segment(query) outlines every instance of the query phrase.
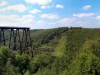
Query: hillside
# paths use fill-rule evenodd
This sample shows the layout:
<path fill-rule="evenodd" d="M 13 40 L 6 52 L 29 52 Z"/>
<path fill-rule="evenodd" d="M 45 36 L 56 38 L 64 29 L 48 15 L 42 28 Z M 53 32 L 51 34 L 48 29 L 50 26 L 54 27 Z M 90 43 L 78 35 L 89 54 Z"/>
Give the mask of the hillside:
<path fill-rule="evenodd" d="M 33 52 L 33 57 L 30 56 L 32 56 L 31 53 L 24 53 L 21 55 L 16 51 L 14 51 L 14 52 L 5 47 L 2 47 L 0 50 L 0 75 L 100 75 L 100 29 L 79 28 L 70 27 L 72 28 L 70 28 L 64 27 L 60 28 L 51 29 L 39 30 L 31 30 L 32 42 L 33 42 L 32 44 L 33 50 L 30 52 Z"/>

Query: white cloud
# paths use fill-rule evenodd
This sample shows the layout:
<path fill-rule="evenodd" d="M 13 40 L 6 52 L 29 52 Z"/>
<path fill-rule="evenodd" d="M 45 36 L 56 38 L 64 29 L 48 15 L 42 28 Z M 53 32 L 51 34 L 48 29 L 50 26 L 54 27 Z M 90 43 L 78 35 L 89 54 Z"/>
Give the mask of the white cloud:
<path fill-rule="evenodd" d="M 82 27 L 89 27 L 87 28 L 91 27 L 90 28 L 96 27 L 100 27 L 100 22 L 98 21 L 94 21 L 95 20 L 91 21 L 87 20 L 83 21 L 75 19 L 70 18 L 66 18 L 58 19 L 58 20 L 54 22 L 45 20 L 38 20 L 38 21 L 34 19 L 34 16 L 32 15 L 25 15 L 21 16 L 15 15 L 0 15 L 0 26 L 13 26 L 17 27 L 15 26 L 20 27 L 31 27 L 31 29 L 45 29 L 50 28 L 65 27 L 72 27 L 70 26 L 75 27 L 79 27 L 77 26 Z M 97 16 L 97 18 L 99 21 L 100 17 L 100 16 Z"/>
<path fill-rule="evenodd" d="M 69 27 L 73 25 L 74 27 L 74 24 L 75 20 L 70 18 L 61 18 L 63 19 L 59 19 L 59 20 L 55 22 L 51 22 L 47 24 L 47 25 L 51 26 L 48 28 L 52 28 L 63 27 Z"/>
<path fill-rule="evenodd" d="M 78 26 L 86 28 L 96 28 L 100 27 L 100 23 L 96 21 L 92 20 L 93 21 L 86 20 L 84 21 L 80 20 L 82 21 L 77 20 L 74 24 L 73 22 L 74 26 Z"/>
<path fill-rule="evenodd" d="M 23 17 L 22 15 L 22 20 L 25 19 L 30 20 L 28 21 L 32 21 L 34 18 L 34 16 L 33 15 L 24 15 Z"/>
<path fill-rule="evenodd" d="M 97 27 L 100 27 L 100 23 L 94 20 L 83 20 L 85 21 L 82 20 L 70 18 L 64 18 L 60 20 L 59 20 L 53 24 L 57 27 L 80 27 L 91 28 L 95 27 L 93 28 Z"/>
<path fill-rule="evenodd" d="M 63 18 L 54 23 L 55 26 L 58 27 L 71 27 L 69 26 L 73 25 L 74 22 L 76 22 L 72 19 L 70 18 Z"/>
<path fill-rule="evenodd" d="M 21 16 L 15 15 L 0 15 L 0 26 L 13 26 L 17 27 L 15 26 L 20 27 L 31 27 L 31 29 L 40 29 L 53 28 L 65 26 L 67 26 L 72 25 L 69 23 L 72 23 L 72 20 L 68 18 L 64 18 L 54 22 L 50 21 L 52 22 L 49 22 L 45 20 L 37 20 L 39 21 L 35 20 L 34 21 L 34 16 L 30 15 L 25 15 Z"/>
<path fill-rule="evenodd" d="M 98 20 L 100 20 L 100 15 L 95 18 Z"/>
<path fill-rule="evenodd" d="M 59 19 L 59 16 L 55 14 L 43 14 L 42 13 L 41 18 L 53 19 Z"/>
<path fill-rule="evenodd" d="M 41 6 L 41 9 L 51 8 L 53 6 L 47 6 L 43 5 L 45 6 Z"/>
<path fill-rule="evenodd" d="M 34 29 L 46 29 L 51 28 L 64 27 L 80 27 L 91 28 L 95 28 L 100 27 L 100 22 L 98 21 L 93 21 L 95 20 L 91 21 L 87 20 L 84 21 L 70 18 L 63 18 L 59 20 L 54 22 L 50 21 L 52 22 L 44 20 L 35 21 L 35 22 L 31 27 Z"/>
<path fill-rule="evenodd" d="M 28 3 L 35 4 L 43 5 L 46 5 L 52 2 L 52 0 L 24 0 Z"/>
<path fill-rule="evenodd" d="M 41 9 L 46 9 L 48 7 L 46 6 L 41 6 Z"/>
<path fill-rule="evenodd" d="M 82 8 L 83 10 L 87 10 L 91 8 L 91 6 L 89 5 L 87 5 Z"/>
<path fill-rule="evenodd" d="M 0 6 L 5 6 L 9 3 L 5 1 L 4 1 L 0 3 Z"/>
<path fill-rule="evenodd" d="M 42 11 L 38 9 L 34 9 L 30 11 L 29 12 L 33 14 L 40 13 Z"/>
<path fill-rule="evenodd" d="M 8 10 L 9 12 L 9 10 L 13 10 L 19 12 L 25 12 L 27 10 L 25 6 L 22 4 L 17 4 L 19 5 L 14 5 L 3 8 L 0 9 L 1 12 L 4 12 Z"/>
<path fill-rule="evenodd" d="M 64 23 L 73 22 L 75 20 L 68 18 L 64 18 L 58 21 L 60 23 Z"/>
<path fill-rule="evenodd" d="M 0 15 L 0 26 L 13 26 L 17 27 L 15 26 L 23 27 L 24 26 L 31 27 L 31 23 L 32 25 L 34 21 L 34 16 L 30 15 L 19 16 L 17 15 Z"/>
<path fill-rule="evenodd" d="M 78 14 L 73 14 L 73 16 L 78 17 L 91 17 L 95 15 L 94 13 L 80 13 Z"/>
<path fill-rule="evenodd" d="M 64 6 L 59 4 L 58 5 L 57 3 L 56 8 L 64 8 Z"/>
<path fill-rule="evenodd" d="M 74 20 L 69 18 L 63 18 L 54 22 L 50 21 L 52 22 L 48 21 L 50 22 L 43 20 L 37 21 L 35 24 L 34 28 L 39 29 L 46 29 L 51 28 L 64 27 L 69 27 L 73 24 Z"/>

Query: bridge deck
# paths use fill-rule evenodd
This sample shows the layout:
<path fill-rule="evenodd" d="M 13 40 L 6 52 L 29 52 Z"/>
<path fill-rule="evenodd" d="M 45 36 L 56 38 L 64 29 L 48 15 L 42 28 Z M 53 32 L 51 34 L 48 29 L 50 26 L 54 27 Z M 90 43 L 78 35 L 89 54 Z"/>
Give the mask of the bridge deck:
<path fill-rule="evenodd" d="M 28 27 L 0 27 L 0 29 L 31 29 Z"/>

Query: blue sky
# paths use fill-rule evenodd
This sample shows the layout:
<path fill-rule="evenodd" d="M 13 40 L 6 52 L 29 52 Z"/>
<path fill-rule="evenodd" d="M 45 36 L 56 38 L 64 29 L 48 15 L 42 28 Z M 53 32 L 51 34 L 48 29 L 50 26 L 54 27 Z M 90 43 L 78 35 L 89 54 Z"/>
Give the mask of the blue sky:
<path fill-rule="evenodd" d="M 15 26 L 26 27 L 30 27 L 32 29 L 44 29 L 60 27 L 77 27 L 94 28 L 100 28 L 100 0 L 0 0 L 0 26 Z"/>

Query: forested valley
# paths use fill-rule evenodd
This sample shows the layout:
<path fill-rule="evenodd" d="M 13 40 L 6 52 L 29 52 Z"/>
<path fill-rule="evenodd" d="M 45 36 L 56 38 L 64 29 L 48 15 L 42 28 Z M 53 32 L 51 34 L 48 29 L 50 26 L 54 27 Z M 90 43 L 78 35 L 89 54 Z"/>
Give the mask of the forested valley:
<path fill-rule="evenodd" d="M 60 27 L 62 28 L 46 29 L 31 30 L 32 45 L 32 49 L 28 48 L 30 49 L 23 51 L 23 52 L 21 55 L 18 51 L 14 50 L 11 50 L 7 47 L 2 46 L 1 48 L 0 46 L 0 75 L 100 75 L 100 29 L 98 28 L 83 28 L 73 27 L 69 28 L 65 27 Z"/>

